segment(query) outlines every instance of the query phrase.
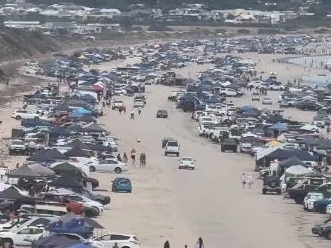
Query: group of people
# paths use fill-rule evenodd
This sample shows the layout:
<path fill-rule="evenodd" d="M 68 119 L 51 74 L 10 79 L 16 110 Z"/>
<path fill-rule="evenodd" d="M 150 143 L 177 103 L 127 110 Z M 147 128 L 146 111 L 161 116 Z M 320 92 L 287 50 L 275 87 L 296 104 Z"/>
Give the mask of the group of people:
<path fill-rule="evenodd" d="M 199 237 L 195 245 L 194 244 L 194 248 L 205 248 L 203 241 L 204 240 L 200 237 Z M 169 241 L 166 241 L 164 244 L 164 248 L 170 248 L 170 244 Z M 185 245 L 184 248 L 188 248 L 188 245 Z"/>
<path fill-rule="evenodd" d="M 143 151 L 141 154 L 140 152 L 140 158 L 139 156 L 140 164 L 140 168 L 145 168 L 146 166 L 146 155 Z M 125 151 L 123 155 L 122 158 L 120 153 L 117 154 L 117 160 L 122 162 L 127 163 L 128 161 L 128 157 L 126 153 Z M 136 152 L 135 148 L 132 148 L 130 153 L 130 157 L 131 159 L 132 165 L 135 165 L 136 161 Z"/>
<path fill-rule="evenodd" d="M 243 189 L 245 189 L 247 187 L 249 190 L 252 187 L 253 183 L 253 178 L 251 174 L 246 175 L 245 173 L 242 173 L 241 180 Z"/>

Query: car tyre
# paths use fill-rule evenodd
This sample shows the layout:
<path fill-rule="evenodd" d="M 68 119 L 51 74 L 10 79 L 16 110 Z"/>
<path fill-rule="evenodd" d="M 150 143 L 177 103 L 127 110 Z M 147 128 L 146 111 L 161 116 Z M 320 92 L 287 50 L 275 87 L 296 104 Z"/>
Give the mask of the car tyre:
<path fill-rule="evenodd" d="M 16 116 L 15 120 L 16 119 L 17 120 L 21 120 L 21 116 Z"/>
<path fill-rule="evenodd" d="M 331 231 L 329 231 L 326 236 L 327 239 L 330 240 L 331 240 Z"/>
<path fill-rule="evenodd" d="M 89 169 L 90 172 L 95 172 L 96 170 L 94 166 L 90 166 Z"/>
<path fill-rule="evenodd" d="M 166 156 L 169 154 L 166 152 L 163 154 Z"/>
<path fill-rule="evenodd" d="M 116 171 L 114 172 L 118 174 L 122 172 L 122 169 L 118 167 L 116 167 L 114 171 Z"/>
<path fill-rule="evenodd" d="M 39 120 L 39 117 L 36 116 L 34 119 L 35 120 Z"/>
<path fill-rule="evenodd" d="M 267 191 L 264 187 L 262 190 L 262 194 L 266 194 L 267 192 Z"/>
<path fill-rule="evenodd" d="M 176 156 L 179 157 L 179 153 L 177 153 Z"/>
<path fill-rule="evenodd" d="M 12 248 L 13 246 L 13 241 L 10 239 L 5 239 L 2 241 L 3 247 L 4 248 Z"/>

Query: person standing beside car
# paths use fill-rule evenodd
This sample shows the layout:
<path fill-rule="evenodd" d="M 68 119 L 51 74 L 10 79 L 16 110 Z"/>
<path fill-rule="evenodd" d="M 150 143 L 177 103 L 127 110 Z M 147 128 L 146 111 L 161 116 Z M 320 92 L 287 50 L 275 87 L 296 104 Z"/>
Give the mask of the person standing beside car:
<path fill-rule="evenodd" d="M 246 182 L 246 177 L 245 173 L 242 173 L 241 179 L 243 190 L 245 188 Z"/>

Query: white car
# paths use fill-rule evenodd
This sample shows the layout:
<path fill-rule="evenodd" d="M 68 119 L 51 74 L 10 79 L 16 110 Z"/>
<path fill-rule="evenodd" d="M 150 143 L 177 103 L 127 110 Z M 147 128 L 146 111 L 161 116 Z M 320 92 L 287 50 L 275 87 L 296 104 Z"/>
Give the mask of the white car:
<path fill-rule="evenodd" d="M 331 215 L 331 204 L 328 204 L 326 207 L 326 213 L 330 215 Z"/>
<path fill-rule="evenodd" d="M 314 211 L 314 202 L 318 200 L 321 200 L 325 198 L 323 194 L 321 193 L 316 193 L 310 192 L 312 193 L 308 193 L 304 199 L 304 210 L 307 211 Z"/>
<path fill-rule="evenodd" d="M 41 237 L 45 236 L 47 231 L 43 228 L 41 227 L 27 226 L 29 227 L 24 227 L 15 231 L 1 231 L 0 233 L 0 237 L 2 240 L 3 247 L 8 247 L 27 246 L 31 246 L 32 242 L 37 240 Z"/>
<path fill-rule="evenodd" d="M 141 246 L 141 244 L 137 237 L 135 235 L 119 234 L 114 233 L 110 234 L 104 235 L 97 239 L 96 240 L 98 243 L 103 245 L 103 247 L 108 248 L 112 248 L 115 244 L 116 243 L 119 248 L 140 248 Z"/>
<path fill-rule="evenodd" d="M 133 107 L 134 108 L 143 108 L 145 104 L 144 103 L 143 101 L 135 101 Z"/>
<path fill-rule="evenodd" d="M 269 97 L 265 97 L 264 99 L 263 97 L 262 104 L 265 105 L 272 105 L 272 99 Z"/>
<path fill-rule="evenodd" d="M 127 163 L 124 163 L 112 158 L 108 158 L 102 161 L 101 161 L 97 164 L 92 165 L 89 167 L 91 172 L 98 171 L 111 172 L 120 173 L 128 171 L 128 167 Z"/>
<path fill-rule="evenodd" d="M 179 159 L 179 169 L 187 169 L 194 170 L 195 168 L 195 160 L 191 157 L 181 157 L 183 158 Z"/>
<path fill-rule="evenodd" d="M 14 111 L 11 117 L 12 118 L 17 119 L 15 120 L 28 119 L 38 119 L 41 117 L 36 113 L 31 113 L 26 110 L 22 109 L 23 110 L 19 109 L 18 109 Z"/>

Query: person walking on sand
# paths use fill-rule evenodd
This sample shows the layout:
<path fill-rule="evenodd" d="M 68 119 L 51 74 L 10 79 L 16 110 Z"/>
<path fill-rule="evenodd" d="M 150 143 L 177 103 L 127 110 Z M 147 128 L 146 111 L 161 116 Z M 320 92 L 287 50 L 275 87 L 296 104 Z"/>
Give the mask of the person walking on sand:
<path fill-rule="evenodd" d="M 134 120 L 134 112 L 135 111 L 131 110 L 130 117 L 130 119 Z"/>
<path fill-rule="evenodd" d="M 122 107 L 119 107 L 119 112 L 121 115 L 123 108 Z"/>
<path fill-rule="evenodd" d="M 204 248 L 204 244 L 202 239 L 200 236 L 198 240 L 196 243 L 195 247 L 193 248 Z"/>
<path fill-rule="evenodd" d="M 242 173 L 241 179 L 243 190 L 245 188 L 246 182 L 246 177 L 245 173 Z"/>
<path fill-rule="evenodd" d="M 170 244 L 169 241 L 166 241 L 164 244 L 164 248 L 170 248 Z"/>
<path fill-rule="evenodd" d="M 246 179 L 248 188 L 249 189 L 252 187 L 253 183 L 253 178 L 251 174 L 248 174 Z"/>
<path fill-rule="evenodd" d="M 146 164 L 146 157 L 145 153 L 141 153 L 140 156 L 140 168 L 145 168 Z"/>
<path fill-rule="evenodd" d="M 123 113 L 126 114 L 126 106 L 124 104 L 123 109 Z"/>
<path fill-rule="evenodd" d="M 128 162 L 128 158 L 126 152 L 124 152 L 123 157 L 123 162 L 126 163 Z"/>
<path fill-rule="evenodd" d="M 141 115 L 142 110 L 141 107 L 138 107 L 138 115 Z"/>
<path fill-rule="evenodd" d="M 136 151 L 133 147 L 131 150 L 131 156 L 132 164 L 135 165 Z"/>

